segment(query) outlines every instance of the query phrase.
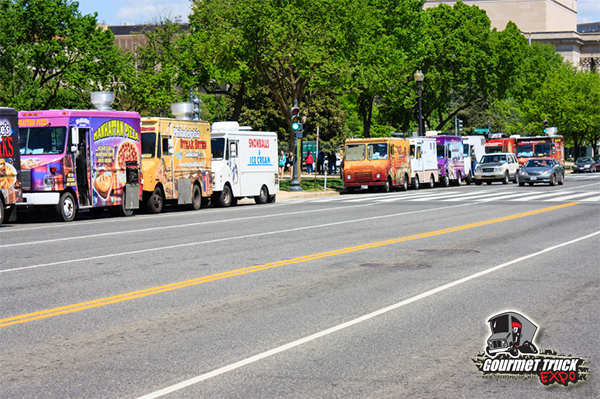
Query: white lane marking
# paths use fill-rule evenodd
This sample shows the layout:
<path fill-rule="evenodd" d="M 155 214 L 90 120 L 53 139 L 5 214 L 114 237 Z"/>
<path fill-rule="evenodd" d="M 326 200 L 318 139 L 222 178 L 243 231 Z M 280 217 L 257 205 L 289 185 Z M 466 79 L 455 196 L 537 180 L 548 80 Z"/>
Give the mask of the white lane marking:
<path fill-rule="evenodd" d="M 548 193 L 533 195 L 523 198 L 509 200 L 512 201 L 526 201 L 535 200 L 543 198 L 552 197 L 558 196 L 566 194 L 571 194 L 574 192 L 570 191 L 558 191 L 556 192 Z"/>
<path fill-rule="evenodd" d="M 266 358 L 283 352 L 363 322 L 436 294 L 509 266 L 554 250 L 599 235 L 600 231 L 564 243 L 549 247 L 545 249 L 484 270 L 470 275 L 425 292 L 384 308 L 311 335 L 239 361 L 212 371 L 184 381 L 143 396 L 137 399 L 154 399 L 174 392 L 195 384 L 234 370 Z"/>
<path fill-rule="evenodd" d="M 556 198 L 552 198 L 543 200 L 544 202 L 561 201 L 566 201 L 571 200 L 571 199 L 580 197 L 593 195 L 597 193 L 587 192 L 583 192 L 585 193 L 578 193 L 570 195 L 560 197 Z"/>
<path fill-rule="evenodd" d="M 429 212 L 435 212 L 441 210 L 467 206 L 473 204 L 460 204 L 458 205 L 448 206 L 437 208 L 383 215 L 330 223 L 273 231 L 232 237 L 228 237 L 210 240 L 202 241 L 159 247 L 102 255 L 48 263 L 1 270 L 0 273 L 4 273 L 32 269 L 79 262 L 83 262 L 100 259 L 152 252 L 186 247 L 225 241 L 245 239 L 291 232 L 314 229 L 321 227 L 326 227 L 373 220 L 415 214 Z"/>

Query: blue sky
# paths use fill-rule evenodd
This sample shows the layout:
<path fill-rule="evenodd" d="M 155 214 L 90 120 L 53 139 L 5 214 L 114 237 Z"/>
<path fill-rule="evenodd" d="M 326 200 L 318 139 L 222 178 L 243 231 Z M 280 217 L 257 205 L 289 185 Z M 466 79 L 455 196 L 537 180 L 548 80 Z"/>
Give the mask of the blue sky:
<path fill-rule="evenodd" d="M 160 17 L 169 17 L 172 21 L 177 16 L 181 16 L 182 22 L 187 22 L 187 16 L 191 11 L 191 0 L 78 0 L 80 11 L 85 14 L 98 13 L 98 21 L 113 25 L 148 23 L 163 19 L 165 19 Z M 600 0 L 578 0 L 578 23 L 593 22 L 600 22 Z"/>

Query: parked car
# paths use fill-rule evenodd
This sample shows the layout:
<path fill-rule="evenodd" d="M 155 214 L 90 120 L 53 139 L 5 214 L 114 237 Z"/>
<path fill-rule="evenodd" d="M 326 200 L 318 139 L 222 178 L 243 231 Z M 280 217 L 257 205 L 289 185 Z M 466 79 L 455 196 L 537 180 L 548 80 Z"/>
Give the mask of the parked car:
<path fill-rule="evenodd" d="M 591 157 L 579 157 L 575 162 L 573 166 L 573 173 L 589 173 L 587 172 L 593 173 L 597 171 L 596 161 Z"/>
<path fill-rule="evenodd" d="M 519 174 L 519 185 L 523 186 L 527 183 L 532 186 L 536 183 L 548 183 L 552 186 L 557 184 L 562 185 L 564 181 L 565 168 L 555 159 L 551 158 L 538 158 L 534 159 L 531 159 L 525 164 L 522 167 Z"/>
<path fill-rule="evenodd" d="M 519 182 L 519 164 L 515 154 L 513 153 L 496 153 L 492 154 L 487 154 L 482 156 L 475 169 L 475 184 L 481 185 L 484 180 L 488 185 L 495 181 L 500 181 L 505 184 L 512 180 L 515 183 Z"/>
<path fill-rule="evenodd" d="M 594 157 L 593 158 L 595 163 L 596 171 L 599 171 L 600 169 L 600 156 L 596 156 Z"/>

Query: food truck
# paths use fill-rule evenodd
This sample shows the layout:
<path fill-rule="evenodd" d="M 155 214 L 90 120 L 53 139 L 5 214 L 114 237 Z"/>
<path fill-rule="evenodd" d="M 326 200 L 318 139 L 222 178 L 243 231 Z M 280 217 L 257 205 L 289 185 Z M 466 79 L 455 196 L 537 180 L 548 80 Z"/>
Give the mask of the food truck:
<path fill-rule="evenodd" d="M 564 136 L 557 135 L 553 136 L 544 136 L 526 137 L 516 138 L 517 157 L 520 165 L 525 164 L 530 158 L 553 158 L 560 162 L 564 167 Z"/>
<path fill-rule="evenodd" d="M 211 131 L 212 189 L 211 205 L 218 207 L 226 207 L 236 204 L 238 200 L 247 197 L 253 198 L 257 204 L 274 203 L 279 189 L 278 154 L 278 145 L 277 134 L 273 132 L 252 131 L 250 127 L 242 126 L 233 121 L 213 123 Z"/>
<path fill-rule="evenodd" d="M 95 213 L 107 208 L 115 215 L 131 215 L 138 208 L 142 193 L 141 168 L 140 118 L 137 112 L 114 111 L 109 108 L 115 94 L 108 92 L 94 92 L 91 97 L 96 110 L 67 110 L 23 111 L 19 112 L 19 130 L 23 194 L 23 199 L 18 204 L 19 208 L 53 207 L 58 219 L 62 221 L 73 221 L 79 209 L 88 209 Z"/>
<path fill-rule="evenodd" d="M 485 149 L 485 138 L 482 136 L 464 136 L 463 139 L 464 162 L 465 172 L 465 180 L 467 184 L 471 184 L 474 179 L 474 171 L 477 163 L 481 158 L 482 156 L 486 154 Z"/>
<path fill-rule="evenodd" d="M 0 225 L 4 220 L 13 222 L 16 218 L 15 204 L 21 200 L 21 185 L 20 172 L 21 168 L 20 163 L 20 153 L 18 147 L 19 140 L 18 131 L 17 112 L 12 108 L 0 107 Z"/>
<path fill-rule="evenodd" d="M 436 139 L 431 137 L 413 137 L 408 139 L 410 147 L 410 159 L 411 183 L 413 188 L 418 189 L 422 183 L 430 188 L 434 187 L 435 183 L 439 181 L 439 174 L 437 166 L 436 143 Z"/>
<path fill-rule="evenodd" d="M 491 333 L 487 340 L 486 352 L 490 357 L 494 357 L 502 353 L 507 353 L 512 357 L 517 357 L 519 353 L 528 354 L 537 354 L 538 350 L 533 341 L 537 330 L 537 326 L 521 314 L 514 312 L 504 312 L 491 317 L 488 321 L 490 327 Z"/>
<path fill-rule="evenodd" d="M 504 153 L 511 152 L 516 154 L 517 149 L 516 144 L 516 138 L 496 137 L 492 135 L 486 139 L 485 144 L 485 154 Z"/>
<path fill-rule="evenodd" d="M 345 156 L 343 174 L 343 182 L 344 188 L 351 191 L 358 188 L 365 189 L 376 186 L 386 192 L 395 187 L 406 190 L 410 181 L 409 139 L 399 138 L 382 137 L 380 138 L 358 139 L 346 139 L 345 144 Z"/>
<path fill-rule="evenodd" d="M 193 103 L 182 103 L 172 104 L 171 110 L 176 119 L 170 118 L 146 117 L 141 119 L 141 143 L 143 186 L 143 201 L 149 213 L 161 213 L 166 202 L 188 207 L 189 209 L 198 210 L 203 203 L 207 204 L 212 194 L 211 173 L 210 134 L 210 124 L 205 121 L 195 121 L 190 118 L 193 112 Z"/>
<path fill-rule="evenodd" d="M 460 136 L 436 136 L 437 164 L 440 184 L 444 187 L 448 187 L 451 182 L 460 186 L 465 175 L 464 162 L 464 153 L 462 139 Z"/>

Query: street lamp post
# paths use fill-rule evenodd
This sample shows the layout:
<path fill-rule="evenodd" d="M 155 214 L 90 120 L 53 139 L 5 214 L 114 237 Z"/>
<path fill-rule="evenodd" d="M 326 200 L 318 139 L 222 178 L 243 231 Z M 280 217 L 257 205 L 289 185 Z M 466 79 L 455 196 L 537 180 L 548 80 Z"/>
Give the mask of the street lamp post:
<path fill-rule="evenodd" d="M 422 70 L 417 70 L 414 75 L 414 78 L 417 83 L 418 93 L 418 97 L 419 119 L 419 136 L 423 136 L 422 125 L 422 82 L 424 78 L 424 74 L 420 71 Z"/>

